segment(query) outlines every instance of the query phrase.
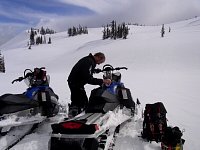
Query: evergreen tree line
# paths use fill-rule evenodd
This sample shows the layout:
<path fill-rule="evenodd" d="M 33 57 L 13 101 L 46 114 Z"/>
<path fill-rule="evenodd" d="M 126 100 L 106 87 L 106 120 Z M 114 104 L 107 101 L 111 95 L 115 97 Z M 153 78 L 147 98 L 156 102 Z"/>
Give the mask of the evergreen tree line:
<path fill-rule="evenodd" d="M 35 29 L 31 28 L 31 30 L 27 32 L 30 33 L 30 40 L 29 47 L 30 49 L 30 45 L 41 44 L 47 44 L 45 43 L 51 44 L 51 40 L 50 36 L 47 43 L 46 38 L 46 36 L 44 35 L 49 34 L 53 34 L 56 32 L 53 30 L 48 29 L 50 28 L 44 29 L 42 26 L 40 30 L 39 29 Z"/>
<path fill-rule="evenodd" d="M 41 35 L 49 34 L 53 34 L 56 33 L 54 30 L 47 28 L 46 29 L 42 27 L 41 27 L 40 31 L 39 31 Z"/>
<path fill-rule="evenodd" d="M 37 29 L 31 28 L 32 29 L 28 31 L 28 33 L 32 32 L 30 33 L 36 35 L 39 34 L 43 35 L 48 34 L 52 34 L 57 33 L 53 30 L 48 28 L 45 29 L 42 25 L 41 29 Z"/>
<path fill-rule="evenodd" d="M 3 55 L 1 54 L 1 50 L 0 52 L 0 72 L 6 73 L 5 72 L 5 64 Z"/>
<path fill-rule="evenodd" d="M 74 36 L 82 34 L 88 34 L 88 30 L 87 27 L 82 27 L 80 24 L 78 28 L 77 28 L 73 26 L 72 28 L 68 28 L 68 36 Z"/>
<path fill-rule="evenodd" d="M 128 27 L 125 23 L 119 24 L 117 26 L 116 21 L 113 20 L 109 26 L 108 24 L 105 28 L 104 26 L 103 35 L 103 39 L 107 39 L 109 38 L 114 39 L 121 38 L 126 39 L 129 33 L 129 29 Z"/>
<path fill-rule="evenodd" d="M 41 44 L 46 44 L 47 43 L 45 34 L 44 36 L 37 36 L 35 42 L 36 45 Z M 48 44 L 51 44 L 51 37 L 49 37 L 48 42 Z"/>

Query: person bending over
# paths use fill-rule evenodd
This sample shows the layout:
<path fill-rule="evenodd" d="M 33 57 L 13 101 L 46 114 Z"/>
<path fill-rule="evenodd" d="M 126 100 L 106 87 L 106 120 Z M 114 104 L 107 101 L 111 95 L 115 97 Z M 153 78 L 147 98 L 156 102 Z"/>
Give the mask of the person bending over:
<path fill-rule="evenodd" d="M 87 108 L 88 102 L 88 100 L 85 89 L 84 90 L 84 85 L 88 84 L 95 85 L 99 85 L 101 86 L 103 84 L 109 85 L 111 84 L 111 80 L 109 79 L 102 79 L 94 78 L 93 75 L 96 69 L 95 70 L 96 65 L 97 65 L 101 64 L 105 62 L 105 56 L 103 53 L 99 52 L 93 55 L 90 53 L 89 55 L 82 58 L 75 64 L 70 73 L 68 79 L 68 83 L 71 93 L 71 103 L 69 106 L 69 111 L 68 115 L 70 119 L 71 118 L 77 115 Z"/>

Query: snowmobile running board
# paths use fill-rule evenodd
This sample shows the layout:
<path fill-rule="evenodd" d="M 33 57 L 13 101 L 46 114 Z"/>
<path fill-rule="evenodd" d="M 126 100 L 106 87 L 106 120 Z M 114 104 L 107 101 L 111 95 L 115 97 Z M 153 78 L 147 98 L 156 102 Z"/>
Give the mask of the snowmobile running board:
<path fill-rule="evenodd" d="M 9 126 L 9 124 L 10 123 L 11 123 L 10 125 L 13 126 L 19 126 L 17 125 L 21 123 L 19 119 L 22 118 L 26 119 L 28 117 L 37 116 L 39 117 L 40 115 L 40 118 L 44 118 L 46 116 L 41 116 L 40 113 L 36 113 L 38 112 L 36 111 L 40 109 L 37 107 L 33 108 L 32 108 L 25 110 L 19 111 L 15 113 L 7 114 L 3 114 L 5 115 L 0 116 L 0 127 Z M 24 120 L 25 122 L 27 121 L 25 120 Z M 11 122 L 12 121 L 14 122 Z"/>
<path fill-rule="evenodd" d="M 103 113 L 87 113 L 85 114 L 80 116 L 78 115 L 77 117 L 70 119 L 69 118 L 69 122 L 71 120 L 77 121 L 80 120 L 87 119 L 87 123 L 85 124 L 91 124 L 95 122 L 95 121 L 104 115 Z"/>
<path fill-rule="evenodd" d="M 17 126 L 33 124 L 42 122 L 43 121 L 46 119 L 46 116 L 42 116 L 38 113 L 36 113 L 39 108 L 37 107 L 33 108 L 32 108 L 25 110 L 19 111 L 15 113 L 7 114 L 3 114 L 5 115 L 0 116 L 0 133 L 8 132 L 12 127 L 17 127 Z"/>
<path fill-rule="evenodd" d="M 6 119 L 4 118 L 8 118 L 8 117 L 13 115 L 18 116 L 24 116 L 24 114 L 33 114 L 35 110 L 35 108 L 30 108 L 28 109 L 19 111 L 11 113 L 1 115 L 0 117 L 0 121 Z M 37 108 L 37 107 L 36 106 L 36 108 Z M 38 107 L 38 109 L 39 109 L 39 108 Z"/>

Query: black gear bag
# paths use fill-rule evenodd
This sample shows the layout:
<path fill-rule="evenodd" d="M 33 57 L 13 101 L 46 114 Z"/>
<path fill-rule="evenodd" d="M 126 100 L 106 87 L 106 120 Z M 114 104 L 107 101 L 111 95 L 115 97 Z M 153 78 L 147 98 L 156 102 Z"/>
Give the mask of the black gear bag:
<path fill-rule="evenodd" d="M 144 118 L 143 125 L 142 138 L 146 139 L 148 141 L 153 141 L 160 142 L 165 130 L 167 127 L 167 123 L 166 114 L 167 112 L 162 102 L 156 102 L 158 103 L 150 104 L 146 104 L 146 106 L 144 112 Z"/>
<path fill-rule="evenodd" d="M 183 150 L 183 145 L 185 141 L 185 140 L 181 138 L 183 134 L 180 130 L 179 127 L 175 126 L 177 127 L 167 127 L 161 141 L 161 146 L 162 150 Z"/>

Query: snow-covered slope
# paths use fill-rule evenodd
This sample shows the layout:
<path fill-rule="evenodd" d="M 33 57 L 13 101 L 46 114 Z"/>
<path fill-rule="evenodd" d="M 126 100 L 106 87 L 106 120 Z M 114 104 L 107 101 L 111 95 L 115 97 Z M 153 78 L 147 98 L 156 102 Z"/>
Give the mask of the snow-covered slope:
<path fill-rule="evenodd" d="M 200 95 L 199 91 L 200 87 L 200 50 L 199 52 L 200 44 L 200 18 L 196 18 L 166 25 L 165 26 L 165 38 L 160 37 L 161 26 L 129 26 L 130 32 L 128 39 L 124 40 L 120 39 L 114 40 L 102 40 L 102 28 L 89 28 L 89 35 L 82 35 L 74 37 L 68 37 L 66 32 L 59 33 L 52 35 L 52 44 L 33 46 L 31 50 L 23 44 L 14 49 L 7 50 L 2 51 L 5 58 L 6 70 L 6 74 L 0 74 L 0 94 L 9 93 L 22 93 L 26 87 L 23 83 L 10 84 L 12 80 L 22 75 L 24 69 L 45 66 L 51 77 L 50 85 L 59 96 L 61 103 L 65 104 L 70 101 L 70 93 L 67 84 L 67 78 L 70 71 L 74 64 L 82 57 L 89 54 L 101 51 L 106 54 L 106 63 L 112 64 L 114 67 L 121 66 L 129 67 L 127 71 L 122 71 L 122 80 L 126 86 L 130 88 L 134 99 L 139 98 L 143 105 L 147 103 L 153 103 L 159 101 L 163 102 L 168 112 L 167 115 L 169 125 L 176 126 L 186 130 L 183 137 L 186 141 L 184 149 L 198 150 L 200 146 L 199 140 L 200 138 L 200 131 L 199 127 L 200 121 L 200 115 L 199 108 L 200 104 L 199 99 Z M 132 149 L 137 150 L 156 150 L 160 149 L 159 144 L 152 144 L 141 141 L 138 137 L 139 124 L 131 122 L 123 128 L 115 148 L 116 150 L 124 149 L 128 150 Z M 19 150 L 24 150 L 30 147 L 31 150 L 42 150 L 47 149 L 47 144 L 51 130 L 47 124 L 43 126 L 35 133 L 27 137 L 12 149 Z M 86 89 L 89 97 L 91 89 L 95 87 L 87 84 Z M 167 32 L 170 26 L 171 32 Z M 11 49 L 14 45 L 10 44 Z M 96 75 L 98 78 L 102 75 Z M 9 45 L 7 45 L 7 49 L 9 49 Z M 23 37 L 21 41 L 25 40 Z"/>

